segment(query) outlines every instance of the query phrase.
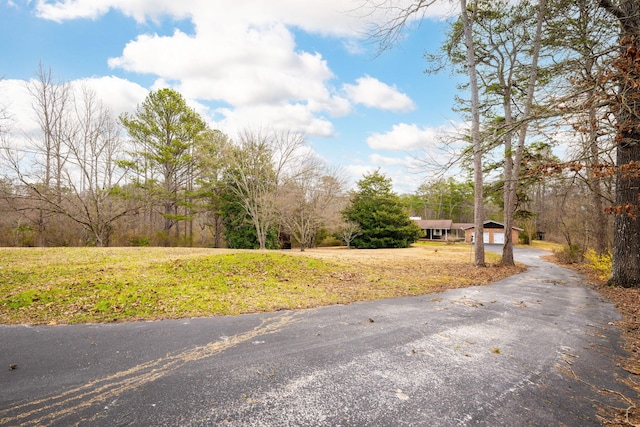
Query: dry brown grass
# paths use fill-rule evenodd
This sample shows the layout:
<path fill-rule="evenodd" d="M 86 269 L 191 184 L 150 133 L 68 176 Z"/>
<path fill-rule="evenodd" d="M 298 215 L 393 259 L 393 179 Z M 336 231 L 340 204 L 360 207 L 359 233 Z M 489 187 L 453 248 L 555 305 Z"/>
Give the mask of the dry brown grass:
<path fill-rule="evenodd" d="M 472 265 L 469 245 L 415 245 L 409 248 L 399 249 L 376 249 L 318 248 L 303 252 L 295 251 L 287 253 L 296 256 L 305 256 L 334 262 L 344 266 L 349 271 L 356 269 L 357 273 L 339 281 L 353 281 L 354 298 L 358 292 L 357 289 L 370 289 L 373 284 L 382 297 L 388 297 L 438 292 L 445 290 L 480 285 L 485 285 L 525 270 L 525 266 L 507 267 L 497 267 L 499 257 L 494 254 L 486 254 L 490 265 L 486 268 L 477 268 Z"/>

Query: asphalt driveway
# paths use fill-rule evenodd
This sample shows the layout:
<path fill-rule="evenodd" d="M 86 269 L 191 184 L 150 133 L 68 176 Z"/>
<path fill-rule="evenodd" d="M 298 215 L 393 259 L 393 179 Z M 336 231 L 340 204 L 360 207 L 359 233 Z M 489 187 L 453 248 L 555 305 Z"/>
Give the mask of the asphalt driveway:
<path fill-rule="evenodd" d="M 515 258 L 531 266 L 529 271 L 487 286 L 461 289 L 445 293 L 291 312 L 170 321 L 68 326 L 0 326 L 0 425 L 195 426 L 599 426 L 597 408 L 627 407 L 621 396 L 635 394 L 614 378 L 629 375 L 616 366 L 621 342 L 613 322 L 619 319 L 612 306 L 586 285 L 578 274 L 540 260 L 541 252 L 518 251 Z"/>

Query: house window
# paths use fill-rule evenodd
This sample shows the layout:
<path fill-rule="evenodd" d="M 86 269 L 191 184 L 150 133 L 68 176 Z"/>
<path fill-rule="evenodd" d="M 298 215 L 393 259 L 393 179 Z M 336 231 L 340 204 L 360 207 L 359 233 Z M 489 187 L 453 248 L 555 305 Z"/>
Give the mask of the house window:
<path fill-rule="evenodd" d="M 434 229 L 433 232 L 433 236 L 436 237 L 441 237 L 442 235 L 442 230 L 440 229 Z"/>

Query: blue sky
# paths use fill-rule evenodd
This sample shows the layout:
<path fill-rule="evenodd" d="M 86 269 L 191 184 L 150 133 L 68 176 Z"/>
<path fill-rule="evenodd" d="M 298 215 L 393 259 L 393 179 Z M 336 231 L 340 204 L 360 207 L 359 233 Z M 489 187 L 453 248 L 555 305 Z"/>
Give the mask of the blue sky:
<path fill-rule="evenodd" d="M 311 147 L 331 165 L 341 167 L 353 182 L 378 167 L 393 180 L 396 192 L 414 192 L 424 177 L 415 171 L 415 158 L 439 145 L 439 138 L 461 124 L 461 119 L 452 111 L 457 79 L 447 71 L 437 75 L 425 75 L 424 50 L 436 51 L 444 36 L 449 3 L 431 8 L 428 19 L 412 24 L 398 46 L 375 57 L 374 48 L 362 35 L 368 22 L 386 20 L 375 14 L 362 18 L 361 1 L 329 0 L 168 0 L 0 0 L 0 77 L 0 102 L 8 106 L 15 119 L 13 130 L 16 135 L 28 132 L 34 125 L 24 84 L 33 77 L 40 63 L 61 80 L 88 85 L 116 114 L 133 111 L 149 91 L 168 86 L 181 92 L 212 126 L 232 136 L 240 129 L 267 127 L 305 132 Z"/>

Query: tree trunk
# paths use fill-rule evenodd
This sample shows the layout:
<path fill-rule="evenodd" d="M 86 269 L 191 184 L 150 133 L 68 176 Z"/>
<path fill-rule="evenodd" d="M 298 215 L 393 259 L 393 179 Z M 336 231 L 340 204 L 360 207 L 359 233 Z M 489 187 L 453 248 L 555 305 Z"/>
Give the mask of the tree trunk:
<path fill-rule="evenodd" d="M 587 164 L 587 177 L 590 193 L 592 212 L 592 217 L 588 224 L 587 238 L 593 236 L 596 253 L 601 255 L 607 252 L 610 247 L 609 235 L 611 231 L 604 206 L 605 200 L 602 180 L 598 173 L 601 162 L 599 140 L 600 124 L 598 118 L 598 103 L 602 101 L 600 94 L 596 89 L 599 83 L 598 79 L 602 76 L 601 71 L 592 52 L 591 39 L 584 38 L 583 46 L 576 46 L 584 63 L 584 78 L 590 88 L 586 94 L 587 102 L 586 106 L 587 114 L 585 150 L 589 157 Z M 591 11 L 584 2 L 581 2 L 579 21 L 586 20 L 593 16 Z"/>
<path fill-rule="evenodd" d="M 474 196 L 475 254 L 474 265 L 486 267 L 483 235 L 484 213 L 483 182 L 483 150 L 480 129 L 479 96 L 472 28 L 472 22 L 469 16 L 469 11 L 466 0 L 460 0 L 461 16 L 464 28 L 464 32 L 466 48 L 466 56 L 470 81 L 471 99 L 472 121 L 472 129 L 471 133 L 473 148 L 474 182 Z"/>
<path fill-rule="evenodd" d="M 611 284 L 624 287 L 640 287 L 640 160 L 640 39 L 640 3 L 636 0 L 620 0 L 617 7 L 609 0 L 600 0 L 600 5 L 617 18 L 620 25 L 620 56 L 614 63 L 614 78 L 617 84 L 617 95 L 613 106 L 618 132 L 616 139 L 617 144 L 616 167 L 616 200 L 614 208 L 615 213 L 612 275 L 610 279 Z"/>
<path fill-rule="evenodd" d="M 603 205 L 603 200 L 602 179 L 595 173 L 595 169 L 600 163 L 600 159 L 598 141 L 598 127 L 595 107 L 591 106 L 589 109 L 589 133 L 588 140 L 590 155 L 590 164 L 587 172 L 589 180 L 591 184 L 591 194 L 594 217 L 590 228 L 595 238 L 595 246 L 597 254 L 601 255 L 607 251 L 609 247 L 607 236 L 607 231 L 609 230 L 607 217 Z M 590 94 L 590 100 L 596 95 Z"/>
<path fill-rule="evenodd" d="M 38 243 L 38 247 L 44 247 L 46 243 L 45 240 L 45 215 L 43 209 L 39 209 L 38 212 L 37 229 Z"/>
<path fill-rule="evenodd" d="M 513 133 L 510 129 L 505 136 L 504 141 L 504 179 L 503 198 L 504 234 L 504 242 L 502 256 L 500 264 L 509 266 L 514 265 L 513 244 L 510 231 L 513 225 L 516 205 L 517 183 L 517 176 L 514 171 L 513 146 Z M 505 126 L 511 128 L 513 124 L 513 119 L 511 107 L 511 95 L 512 87 L 502 84 L 506 89 L 504 106 L 505 116 Z"/>
<path fill-rule="evenodd" d="M 222 231 L 222 227 L 221 226 L 222 222 L 221 220 L 222 218 L 220 214 L 214 213 L 214 225 L 215 229 L 214 234 L 214 243 L 213 248 L 217 248 L 221 247 Z"/>
<path fill-rule="evenodd" d="M 640 181 L 639 177 L 629 177 L 630 173 L 618 170 L 616 178 L 616 207 L 636 207 L 627 213 L 624 209 L 615 216 L 614 229 L 613 261 L 611 281 L 615 285 L 625 287 L 640 287 L 640 219 L 638 209 Z M 617 150 L 617 163 L 618 167 L 629 164 L 634 161 L 640 161 L 640 134 L 636 132 L 629 132 L 629 137 L 635 138 L 635 143 L 619 146 Z"/>
<path fill-rule="evenodd" d="M 515 265 L 513 252 L 512 229 L 514 225 L 515 219 L 518 183 L 528 128 L 526 121 L 520 128 L 518 142 L 514 158 L 511 152 L 508 153 L 508 161 L 512 167 L 509 178 L 509 183 L 505 182 L 505 188 L 508 188 L 509 195 L 505 194 L 504 223 L 505 227 L 504 231 L 505 235 L 502 260 L 501 265 L 511 266 Z M 540 0 L 538 5 L 536 30 L 529 72 L 529 80 L 527 90 L 527 96 L 522 119 L 528 120 L 531 115 L 532 106 L 534 102 L 534 95 L 537 81 L 538 67 L 538 62 L 541 45 L 542 28 L 546 9 L 546 0 Z"/>

